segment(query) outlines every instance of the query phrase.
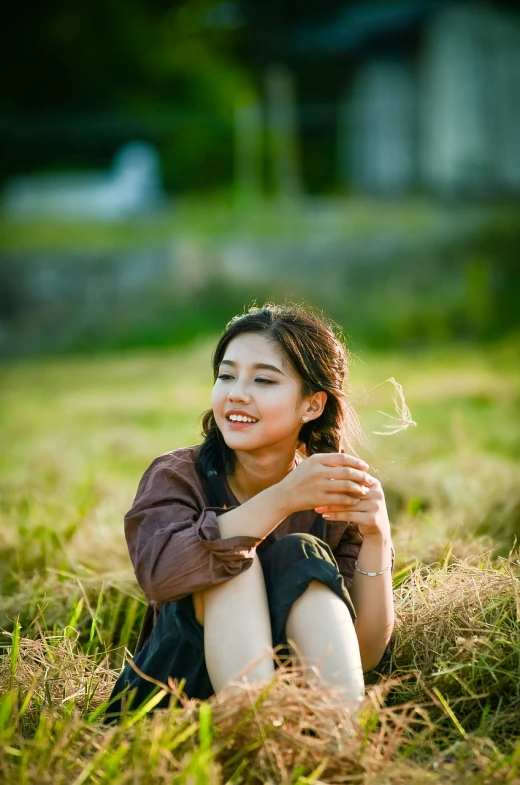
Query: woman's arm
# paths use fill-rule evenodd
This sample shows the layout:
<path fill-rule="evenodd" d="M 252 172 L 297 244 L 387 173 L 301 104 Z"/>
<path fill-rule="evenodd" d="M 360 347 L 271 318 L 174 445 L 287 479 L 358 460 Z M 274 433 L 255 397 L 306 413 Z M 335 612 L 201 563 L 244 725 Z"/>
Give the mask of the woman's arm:
<path fill-rule="evenodd" d="M 218 521 L 219 529 L 223 540 L 243 535 L 245 533 L 261 541 L 287 517 L 290 513 L 279 484 L 267 488 L 239 506 L 219 516 Z"/>
<path fill-rule="evenodd" d="M 377 666 L 383 655 L 392 633 L 394 622 L 394 611 L 391 569 L 387 569 L 392 565 L 393 551 L 391 541 L 384 537 L 365 537 L 358 559 L 358 568 L 367 572 L 384 572 L 380 575 L 368 576 L 356 571 L 354 575 L 351 593 L 357 616 L 356 629 L 363 668 L 365 672 Z"/>
<path fill-rule="evenodd" d="M 197 591 L 201 591 L 228 580 L 251 566 L 255 547 L 283 520 L 292 512 L 314 508 L 318 503 L 339 505 L 343 510 L 352 499 L 347 494 L 360 486 L 342 476 L 363 477 L 364 462 L 342 455 L 315 455 L 305 460 L 281 482 L 268 488 L 238 507 L 227 511 L 206 507 L 200 480 L 196 472 L 190 447 L 161 456 L 153 462 L 141 480 L 133 506 L 125 517 L 125 532 L 130 555 L 138 582 L 148 598 L 159 603 L 175 600 Z M 356 460 L 361 468 L 353 470 Z"/>
<path fill-rule="evenodd" d="M 142 478 L 132 507 L 125 517 L 125 534 L 129 552 L 138 582 L 148 599 L 158 603 L 172 601 L 197 591 L 203 590 L 228 580 L 249 567 L 253 561 L 255 547 L 260 540 L 245 534 L 223 540 L 218 525 L 219 515 L 225 513 L 223 509 L 206 507 L 202 486 L 195 468 L 192 447 L 165 454 L 155 459 Z"/>
<path fill-rule="evenodd" d="M 366 572 L 381 572 L 381 575 L 369 576 L 355 570 L 352 585 L 350 589 L 357 616 L 356 629 L 364 672 L 378 665 L 383 655 L 392 633 L 394 621 L 394 611 L 392 583 L 393 550 L 390 529 L 384 494 L 378 479 L 371 478 L 368 494 L 346 512 L 322 508 L 317 509 L 326 519 L 336 521 L 347 521 L 356 524 L 363 539 L 357 561 L 359 570 Z"/>
<path fill-rule="evenodd" d="M 233 510 L 224 514 L 219 517 L 219 525 L 223 538 L 235 536 L 246 533 L 256 538 L 263 539 L 290 514 L 300 511 L 313 509 L 320 505 L 331 505 L 343 510 L 350 509 L 349 503 L 357 502 L 362 494 L 367 465 L 363 460 L 342 453 L 315 454 L 304 460 L 280 482 L 276 483 Z"/>

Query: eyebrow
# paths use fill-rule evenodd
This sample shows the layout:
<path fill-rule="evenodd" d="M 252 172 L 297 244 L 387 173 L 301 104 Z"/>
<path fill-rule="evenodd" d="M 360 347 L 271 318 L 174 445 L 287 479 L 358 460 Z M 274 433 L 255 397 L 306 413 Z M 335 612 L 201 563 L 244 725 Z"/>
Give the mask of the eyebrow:
<path fill-rule="evenodd" d="M 270 370 L 282 375 L 285 375 L 283 371 L 275 366 L 268 364 L 258 363 L 251 366 L 256 370 Z M 227 360 L 222 360 L 220 365 L 227 365 L 234 368 L 238 365 L 233 361 Z"/>

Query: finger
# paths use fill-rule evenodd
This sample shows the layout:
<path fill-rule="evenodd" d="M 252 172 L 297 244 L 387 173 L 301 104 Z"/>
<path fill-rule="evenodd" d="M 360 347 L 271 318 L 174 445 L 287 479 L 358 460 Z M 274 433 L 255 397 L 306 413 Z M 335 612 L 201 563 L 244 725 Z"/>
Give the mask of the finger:
<path fill-rule="evenodd" d="M 360 458 L 344 453 L 326 453 L 324 454 L 320 454 L 320 461 L 323 465 L 332 466 L 348 466 L 365 472 L 369 467 L 367 463 Z"/>
<path fill-rule="evenodd" d="M 342 512 L 347 509 L 358 509 L 359 504 L 361 503 L 359 499 L 352 498 L 348 497 L 344 497 L 345 501 L 339 505 L 324 505 L 314 508 L 317 513 L 321 514 L 331 512 Z"/>
<path fill-rule="evenodd" d="M 350 467 L 328 466 L 323 468 L 323 473 L 327 475 L 328 478 L 336 480 L 348 480 L 362 484 L 367 486 L 373 484 L 373 478 L 366 472 Z"/>
<path fill-rule="evenodd" d="M 369 487 L 360 484 L 356 482 L 352 482 L 348 480 L 336 480 L 332 478 L 329 478 L 326 488 L 326 492 L 332 494 L 344 493 L 351 496 L 365 498 L 369 492 Z"/>
<path fill-rule="evenodd" d="M 350 510 L 346 510 L 342 512 L 328 513 L 322 514 L 328 520 L 333 520 L 332 518 L 328 518 L 328 515 L 336 515 L 338 516 L 337 520 L 342 520 L 347 519 L 349 523 L 360 525 L 367 524 L 367 513 L 363 511 L 359 511 L 358 509 L 354 509 Z"/>
<path fill-rule="evenodd" d="M 321 504 L 320 507 L 326 507 L 337 508 L 341 510 L 361 503 L 362 499 L 357 498 L 351 496 L 347 494 L 327 494 L 326 504 Z"/>
<path fill-rule="evenodd" d="M 349 511 L 345 510 L 346 511 L 339 512 L 322 514 L 326 521 L 352 523 L 351 515 Z"/>
<path fill-rule="evenodd" d="M 335 503 L 324 505 L 314 508 L 318 513 L 323 514 L 323 511 L 328 512 L 339 512 L 348 509 L 355 510 L 356 514 L 360 513 L 364 514 L 369 513 L 373 513 L 378 507 L 371 502 L 364 499 L 356 499 L 352 498 L 350 502 L 343 501 L 339 504 Z M 343 499 L 350 498 L 345 496 Z"/>

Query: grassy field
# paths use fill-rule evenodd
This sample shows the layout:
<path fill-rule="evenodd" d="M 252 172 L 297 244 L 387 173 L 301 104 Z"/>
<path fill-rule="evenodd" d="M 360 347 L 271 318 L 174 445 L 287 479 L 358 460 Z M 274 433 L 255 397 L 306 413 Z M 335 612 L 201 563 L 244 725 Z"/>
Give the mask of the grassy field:
<path fill-rule="evenodd" d="M 387 230 L 422 236 L 434 230 L 440 222 L 454 222 L 471 225 L 501 215 L 518 217 L 518 207 L 515 201 L 505 205 L 451 204 L 446 207 L 430 199 L 403 199 L 384 202 L 358 197 L 354 199 L 309 197 L 289 207 L 281 208 L 279 203 L 266 200 L 253 204 L 236 202 L 229 198 L 215 197 L 209 202 L 207 196 L 202 199 L 178 199 L 152 215 L 111 222 L 46 219 L 13 220 L 0 216 L 0 232 L 3 248 L 11 250 L 44 250 L 64 248 L 119 248 L 167 242 L 181 233 L 215 239 L 221 237 L 240 235 L 266 237 L 313 237 L 317 231 L 342 237 L 356 236 L 365 238 L 371 234 Z"/>
<path fill-rule="evenodd" d="M 370 442 L 363 452 L 383 482 L 394 527 L 397 561 L 395 579 L 398 622 L 390 674 L 368 688 L 366 703 L 356 722 L 331 707 L 328 697 L 316 689 L 296 686 L 297 673 L 278 679 L 262 693 L 224 696 L 202 705 L 183 700 L 168 712 L 148 716 L 149 705 L 114 728 L 101 725 L 99 717 L 127 648 L 132 652 L 144 606 L 129 563 L 121 523 L 146 464 L 163 451 L 198 441 L 198 417 L 209 401 L 211 341 L 182 349 L 17 363 L 2 367 L 0 397 L 0 626 L 3 630 L 0 675 L 0 782 L 49 784 L 212 783 L 341 783 L 520 782 L 520 706 L 519 561 L 513 545 L 520 534 L 520 346 L 510 342 L 481 349 L 457 346 L 416 356 L 360 353 L 353 361 L 351 394 Z M 389 376 L 401 383 L 416 425 L 391 437 L 373 434 L 399 422 Z"/>

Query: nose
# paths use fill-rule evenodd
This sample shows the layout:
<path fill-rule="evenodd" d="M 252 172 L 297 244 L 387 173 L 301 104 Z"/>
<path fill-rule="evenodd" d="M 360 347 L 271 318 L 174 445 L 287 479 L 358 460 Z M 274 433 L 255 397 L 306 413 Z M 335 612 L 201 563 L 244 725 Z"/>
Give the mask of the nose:
<path fill-rule="evenodd" d="M 250 395 L 246 388 L 244 382 L 239 379 L 236 379 L 228 394 L 228 400 L 233 401 L 250 401 Z"/>

